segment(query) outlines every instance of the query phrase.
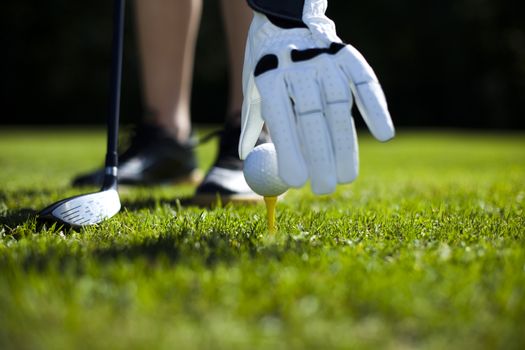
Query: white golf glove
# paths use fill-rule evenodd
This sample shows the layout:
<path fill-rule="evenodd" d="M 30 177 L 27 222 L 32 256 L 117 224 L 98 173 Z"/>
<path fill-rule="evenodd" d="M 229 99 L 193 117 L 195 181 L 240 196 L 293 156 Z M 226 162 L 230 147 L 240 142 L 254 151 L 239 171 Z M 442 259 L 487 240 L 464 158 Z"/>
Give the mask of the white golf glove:
<path fill-rule="evenodd" d="M 244 95 L 239 153 L 241 160 L 245 158 L 254 146 L 265 122 L 276 148 L 280 178 L 291 187 L 302 187 L 309 178 L 313 192 L 317 194 L 328 194 L 335 190 L 337 183 L 350 183 L 358 176 L 358 148 L 355 128 L 351 112 L 353 100 L 352 95 L 369 129 L 379 141 L 391 140 L 395 133 L 384 95 L 376 76 L 361 54 L 352 46 L 343 44 L 337 36 L 333 22 L 325 16 L 327 0 L 305 0 L 303 20 L 307 28 L 284 29 L 271 23 L 266 16 L 256 12 L 248 35 L 243 76 L 243 91 Z"/>

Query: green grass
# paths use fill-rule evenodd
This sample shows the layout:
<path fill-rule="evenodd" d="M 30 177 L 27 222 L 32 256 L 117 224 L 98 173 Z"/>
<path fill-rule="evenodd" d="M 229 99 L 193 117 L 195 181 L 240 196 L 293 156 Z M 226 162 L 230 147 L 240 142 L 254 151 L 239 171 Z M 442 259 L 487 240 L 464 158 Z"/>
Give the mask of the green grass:
<path fill-rule="evenodd" d="M 100 165 L 105 146 L 103 130 L 17 130 L 0 131 L 0 348 L 37 349 L 84 348 L 117 349 L 142 348 L 186 349 L 208 348 L 219 349 L 418 348 L 431 349 L 456 348 L 519 349 L 525 346 L 525 134 L 401 131 L 392 143 L 379 144 L 364 133 L 360 134 L 361 175 L 354 184 L 340 187 L 335 195 L 319 197 L 312 195 L 308 188 L 291 191 L 278 207 L 279 232 L 273 237 L 266 232 L 264 206 L 225 206 L 210 210 L 182 205 L 180 200 L 192 194 L 193 187 L 146 188 L 122 191 L 123 210 L 114 218 L 98 226 L 75 231 L 63 231 L 56 227 L 37 227 L 33 214 L 40 208 L 66 196 L 80 193 L 67 185 L 74 174 Z M 211 165 L 215 144 L 211 143 L 198 149 L 202 167 Z"/>

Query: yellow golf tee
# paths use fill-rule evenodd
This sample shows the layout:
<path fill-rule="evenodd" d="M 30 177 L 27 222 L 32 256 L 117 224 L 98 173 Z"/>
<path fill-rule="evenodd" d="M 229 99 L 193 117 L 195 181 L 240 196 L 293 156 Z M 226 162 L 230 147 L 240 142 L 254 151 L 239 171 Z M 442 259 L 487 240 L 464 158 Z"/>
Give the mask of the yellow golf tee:
<path fill-rule="evenodd" d="M 265 196 L 264 199 L 266 206 L 267 212 L 267 216 L 268 230 L 270 233 L 274 233 L 276 229 L 275 220 L 276 205 L 277 201 L 277 196 Z"/>

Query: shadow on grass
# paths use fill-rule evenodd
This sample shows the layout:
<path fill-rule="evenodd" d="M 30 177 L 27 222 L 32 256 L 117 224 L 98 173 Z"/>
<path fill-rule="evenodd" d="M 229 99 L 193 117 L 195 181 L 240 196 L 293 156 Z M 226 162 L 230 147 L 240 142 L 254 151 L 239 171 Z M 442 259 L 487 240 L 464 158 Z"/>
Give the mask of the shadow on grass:
<path fill-rule="evenodd" d="M 158 237 L 147 238 L 139 242 L 129 243 L 115 243 L 108 247 L 102 247 L 90 249 L 72 250 L 68 245 L 52 244 L 45 249 L 29 250 L 22 252 L 16 256 L 16 265 L 28 270 L 45 271 L 49 269 L 57 269 L 64 272 L 72 272 L 80 274 L 86 273 L 86 269 L 95 262 L 101 266 L 110 266 L 116 263 L 134 263 L 138 261 L 146 262 L 146 268 L 160 264 L 166 266 L 196 264 L 211 268 L 221 264 L 234 264 L 243 259 L 261 259 L 266 262 L 271 261 L 279 261 L 291 253 L 301 257 L 304 252 L 312 249 L 311 245 L 307 242 L 296 241 L 290 238 L 284 240 L 279 243 L 268 243 L 262 244 L 258 238 L 245 234 L 240 237 L 224 232 L 213 232 L 198 235 L 189 232 L 185 233 L 165 233 Z"/>
<path fill-rule="evenodd" d="M 153 209 L 160 205 L 160 206 L 167 205 L 174 208 L 191 207 L 195 207 L 203 209 L 212 209 L 224 207 L 227 205 L 239 206 L 243 206 L 259 204 L 260 203 L 255 201 L 237 202 L 221 202 L 220 198 L 207 200 L 197 199 L 193 196 L 185 196 L 167 200 L 161 200 L 154 198 L 148 198 L 137 200 L 126 200 L 122 201 L 122 209 L 125 209 L 129 211 L 138 211 L 144 209 Z"/>
<path fill-rule="evenodd" d="M 102 266 L 109 266 L 115 263 L 143 261 L 149 266 L 160 264 L 164 265 L 191 264 L 196 263 L 211 268 L 221 263 L 232 264 L 243 257 L 252 258 L 259 255 L 255 246 L 247 243 L 242 247 L 232 245 L 231 237 L 221 233 L 213 233 L 194 241 L 188 241 L 187 236 L 167 235 L 133 244 L 116 244 L 106 248 L 96 248 L 88 252 L 72 251 L 62 246 L 51 246 L 44 250 L 38 250 L 26 251 L 16 257 L 16 265 L 28 270 L 45 271 L 49 269 L 58 269 L 65 272 L 75 271 L 79 274 L 85 273 L 87 266 L 96 262 Z M 281 255 L 276 251 L 271 251 L 271 255 Z"/>
<path fill-rule="evenodd" d="M 239 248 L 232 245 L 231 237 L 224 233 L 216 232 L 194 239 L 189 235 L 164 234 L 159 237 L 147 239 L 139 243 L 131 244 L 117 244 L 107 248 L 97 249 L 92 252 L 92 256 L 99 260 L 106 262 L 121 259 L 128 260 L 145 259 L 151 262 L 160 260 L 171 263 L 177 263 L 183 260 L 197 260 L 210 267 L 215 265 L 220 262 L 230 263 L 236 260 L 245 250 L 249 253 L 252 249 L 248 247 Z"/>
<path fill-rule="evenodd" d="M 38 210 L 31 208 L 20 208 L 22 209 L 6 210 L 0 217 L 0 226 L 5 226 L 11 228 L 19 226 L 36 219 L 38 213 L 41 208 Z M 20 189 L 12 192 L 0 191 L 0 204 L 8 201 L 8 198 L 14 199 L 18 198 L 36 198 L 51 197 L 55 192 L 50 190 Z"/>
<path fill-rule="evenodd" d="M 19 210 L 0 216 L 0 226 L 3 226 L 11 228 L 19 226 L 24 224 L 36 218 L 38 211 L 31 209 L 24 208 Z"/>

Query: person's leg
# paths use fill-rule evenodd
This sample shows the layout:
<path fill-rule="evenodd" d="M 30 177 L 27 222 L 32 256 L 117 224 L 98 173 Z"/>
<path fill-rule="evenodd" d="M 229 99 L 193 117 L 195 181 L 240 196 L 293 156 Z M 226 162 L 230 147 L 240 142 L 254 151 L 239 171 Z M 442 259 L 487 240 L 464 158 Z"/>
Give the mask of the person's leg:
<path fill-rule="evenodd" d="M 195 47 L 203 0 L 135 0 L 136 19 L 142 77 L 142 90 L 146 111 L 143 124 L 138 126 L 127 150 L 119 156 L 119 184 L 143 185 L 186 182 L 197 183 L 201 178 L 194 151 L 191 146 L 190 98 Z M 78 186 L 89 185 L 100 185 L 103 178 L 103 169 L 76 177 L 72 184 Z"/>
<path fill-rule="evenodd" d="M 230 202 L 245 202 L 259 201 L 263 199 L 253 192 L 245 181 L 242 169 L 243 164 L 238 155 L 238 145 L 240 133 L 240 117 L 243 97 L 242 92 L 242 72 L 244 60 L 244 54 L 247 34 L 253 15 L 245 0 L 222 0 L 221 5 L 229 55 L 229 96 L 227 116 L 224 128 L 221 136 L 217 158 L 213 166 L 209 171 L 204 180 L 197 189 L 194 201 L 199 204 L 213 204 L 219 195 L 223 203 Z M 269 141 L 268 135 L 264 131 L 259 139 L 260 144 Z"/>
<path fill-rule="evenodd" d="M 136 0 L 136 14 L 140 55 L 142 66 L 142 74 L 144 102 L 147 109 L 149 121 L 171 132 L 179 141 L 186 142 L 191 132 L 190 105 L 193 68 L 195 48 L 202 7 L 202 0 Z"/>
<path fill-rule="evenodd" d="M 228 116 L 231 117 L 239 114 L 241 107 L 243 98 L 242 93 L 242 73 L 245 47 L 247 35 L 250 23 L 253 17 L 253 13 L 246 3 L 246 0 L 221 0 L 221 7 L 226 35 L 226 39 L 228 47 L 229 77 L 229 87 Z"/>

